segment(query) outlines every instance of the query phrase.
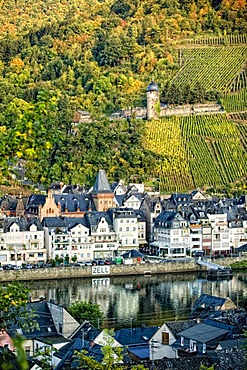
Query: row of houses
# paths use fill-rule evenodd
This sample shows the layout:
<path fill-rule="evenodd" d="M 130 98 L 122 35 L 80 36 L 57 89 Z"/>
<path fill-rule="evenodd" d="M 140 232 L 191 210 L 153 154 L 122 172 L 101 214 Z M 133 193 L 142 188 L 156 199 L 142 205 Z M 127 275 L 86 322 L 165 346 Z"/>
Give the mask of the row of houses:
<path fill-rule="evenodd" d="M 189 194 L 174 194 L 162 197 L 158 194 L 151 194 L 145 191 L 143 184 L 131 184 L 127 186 L 121 181 L 110 186 L 104 170 L 99 170 L 94 184 L 91 189 L 87 189 L 83 186 L 68 186 L 61 183 L 51 185 L 47 194 L 33 194 L 28 197 L 14 197 L 4 196 L 0 201 L 1 214 L 0 241 L 0 263 L 5 264 L 15 261 L 19 264 L 27 262 L 32 263 L 43 262 L 48 259 L 65 258 L 71 260 L 86 261 L 90 259 L 112 258 L 129 250 L 136 249 L 162 257 L 184 257 L 202 249 L 207 256 L 230 255 L 247 242 L 247 197 L 243 196 L 237 199 L 229 199 L 211 198 L 197 190 Z"/>
<path fill-rule="evenodd" d="M 2 265 L 9 264 L 14 264 L 20 266 L 23 264 L 35 264 L 45 262 L 48 260 L 71 261 L 85 262 L 97 259 L 112 259 L 116 256 L 132 249 L 137 249 L 146 243 L 145 236 L 145 220 L 141 211 L 135 211 L 132 209 L 110 209 L 106 212 L 88 212 L 82 217 L 44 217 L 41 223 L 36 217 L 29 220 L 23 217 L 20 218 L 8 217 L 1 220 L 0 233 L 0 261 Z"/>
<path fill-rule="evenodd" d="M 14 352 L 14 344 L 13 339 L 19 334 L 23 335 L 25 339 L 23 346 L 26 353 L 30 360 L 30 369 L 38 368 L 38 362 L 47 348 L 50 353 L 50 366 L 56 370 L 78 368 L 79 362 L 75 355 L 77 351 L 84 351 L 97 362 L 101 363 L 103 359 L 102 348 L 107 345 L 113 348 L 121 347 L 123 355 L 119 365 L 129 365 L 141 363 L 145 364 L 148 368 L 165 369 L 169 368 L 180 369 L 179 363 L 183 361 L 183 369 L 199 370 L 201 365 L 210 366 L 214 363 L 215 369 L 246 369 L 246 347 L 244 350 L 245 337 L 246 311 L 238 308 L 230 298 L 221 298 L 204 294 L 196 301 L 190 318 L 185 321 L 165 322 L 158 326 L 147 326 L 124 328 L 111 332 L 96 327 L 86 320 L 81 325 L 71 316 L 65 308 L 44 300 L 30 303 L 27 307 L 35 314 L 38 325 L 32 330 L 27 330 L 18 324 L 12 324 L 0 332 L 0 345 Z M 205 313 L 202 319 L 201 313 Z M 120 360 L 116 357 L 115 362 Z"/>

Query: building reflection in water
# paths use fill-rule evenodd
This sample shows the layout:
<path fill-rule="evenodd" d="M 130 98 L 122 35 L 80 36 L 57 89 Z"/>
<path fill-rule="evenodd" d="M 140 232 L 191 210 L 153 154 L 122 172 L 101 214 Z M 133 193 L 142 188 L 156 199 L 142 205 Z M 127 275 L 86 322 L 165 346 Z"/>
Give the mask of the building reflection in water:
<path fill-rule="evenodd" d="M 30 285 L 32 298 L 37 298 L 41 296 L 45 296 L 47 300 L 51 300 L 65 307 L 76 301 L 89 301 L 99 304 L 101 309 L 107 318 L 109 326 L 113 326 L 148 325 L 152 324 L 157 325 L 164 321 L 185 318 L 189 316 L 193 305 L 197 298 L 202 294 L 207 294 L 224 297 L 229 297 L 237 304 L 241 304 L 247 297 L 247 273 L 235 274 L 231 280 L 207 280 L 205 276 L 197 274 L 185 273 L 183 274 L 155 275 L 146 277 L 142 276 L 110 277 L 94 279 L 67 279 L 44 281 L 36 282 Z"/>

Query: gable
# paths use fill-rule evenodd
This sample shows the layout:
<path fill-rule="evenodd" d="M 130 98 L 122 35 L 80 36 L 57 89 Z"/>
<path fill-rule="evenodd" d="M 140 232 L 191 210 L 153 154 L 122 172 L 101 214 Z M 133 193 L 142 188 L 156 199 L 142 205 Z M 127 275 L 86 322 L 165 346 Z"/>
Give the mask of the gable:
<path fill-rule="evenodd" d="M 99 222 L 98 223 L 97 228 L 97 232 L 100 232 L 98 233 L 103 232 L 101 233 L 105 232 L 109 232 L 109 226 L 105 218 L 103 217 L 101 217 Z"/>
<path fill-rule="evenodd" d="M 37 225 L 33 224 L 31 224 L 29 229 L 32 233 L 33 232 L 37 231 Z"/>
<path fill-rule="evenodd" d="M 136 197 L 133 195 L 132 195 L 125 201 L 125 205 L 126 203 L 135 202 L 141 203 L 140 202 L 140 200 Z"/>
<path fill-rule="evenodd" d="M 89 235 L 89 229 L 83 225 L 81 224 L 79 224 L 75 226 L 70 229 L 71 231 L 72 236 L 73 234 L 84 235 Z"/>
<path fill-rule="evenodd" d="M 10 226 L 9 231 L 12 232 L 20 232 L 20 226 L 15 222 Z"/>

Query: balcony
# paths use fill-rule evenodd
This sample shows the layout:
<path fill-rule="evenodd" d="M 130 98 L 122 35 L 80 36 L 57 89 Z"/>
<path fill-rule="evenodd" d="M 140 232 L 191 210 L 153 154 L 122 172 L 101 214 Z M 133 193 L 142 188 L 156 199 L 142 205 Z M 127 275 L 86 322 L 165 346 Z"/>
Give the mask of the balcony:
<path fill-rule="evenodd" d="M 65 243 L 69 243 L 69 239 L 56 239 L 55 238 L 54 243 L 60 243 L 58 244 Z"/>

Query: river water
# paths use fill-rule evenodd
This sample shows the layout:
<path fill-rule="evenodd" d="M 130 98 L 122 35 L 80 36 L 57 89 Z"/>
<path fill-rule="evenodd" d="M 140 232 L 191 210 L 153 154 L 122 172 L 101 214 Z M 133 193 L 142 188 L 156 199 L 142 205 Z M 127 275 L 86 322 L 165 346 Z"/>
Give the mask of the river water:
<path fill-rule="evenodd" d="M 111 327 L 117 328 L 122 326 L 159 325 L 164 321 L 188 318 L 194 303 L 201 294 L 208 294 L 223 297 L 230 297 L 238 306 L 243 306 L 244 300 L 247 300 L 247 272 L 245 273 L 235 273 L 231 279 L 219 280 L 207 280 L 205 273 L 186 273 L 145 276 L 136 276 L 116 277 L 93 279 L 89 278 L 85 279 L 64 279 L 45 281 L 40 281 L 28 284 L 31 291 L 31 295 L 33 299 L 43 296 L 57 304 L 61 305 L 67 308 L 72 303 L 78 301 L 89 301 L 99 304 L 101 310 L 106 315 L 105 325 Z M 99 325 L 103 324 L 98 322 Z"/>

